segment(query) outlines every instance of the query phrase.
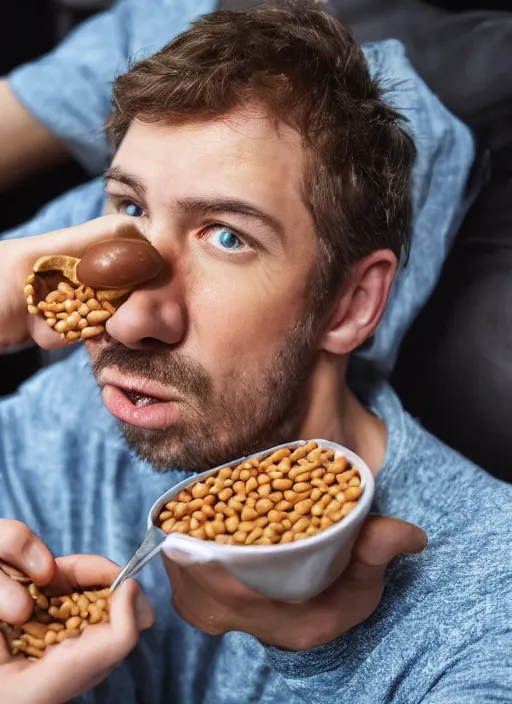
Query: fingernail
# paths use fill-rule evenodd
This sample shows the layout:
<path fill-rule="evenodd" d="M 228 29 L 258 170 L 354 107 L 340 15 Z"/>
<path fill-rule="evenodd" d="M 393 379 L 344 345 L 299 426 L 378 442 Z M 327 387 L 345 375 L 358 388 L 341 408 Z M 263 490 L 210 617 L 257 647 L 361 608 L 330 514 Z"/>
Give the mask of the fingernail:
<path fill-rule="evenodd" d="M 419 552 L 423 552 L 427 549 L 429 541 L 428 536 L 428 534 L 424 531 L 423 530 L 424 538 L 424 544 L 422 550 Z"/>
<path fill-rule="evenodd" d="M 42 577 L 45 575 L 48 570 L 48 559 L 44 553 L 37 544 L 31 543 L 22 553 L 25 570 L 30 573 L 34 573 Z"/>
<path fill-rule="evenodd" d="M 150 627 L 153 622 L 153 611 L 151 606 L 141 591 L 139 589 L 136 599 L 135 608 L 136 619 L 139 630 L 144 630 Z"/>

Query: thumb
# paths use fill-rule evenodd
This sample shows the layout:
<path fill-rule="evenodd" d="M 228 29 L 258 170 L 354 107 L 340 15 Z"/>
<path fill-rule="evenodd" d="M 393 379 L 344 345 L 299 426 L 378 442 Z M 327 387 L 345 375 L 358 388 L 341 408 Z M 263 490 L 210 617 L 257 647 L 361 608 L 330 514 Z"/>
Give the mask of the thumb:
<path fill-rule="evenodd" d="M 411 554 L 420 553 L 427 547 L 428 539 L 425 531 L 411 523 L 395 518 L 374 515 L 369 517 L 362 528 L 353 550 L 351 563 L 346 573 L 347 578 L 360 582 L 373 582 L 383 574 L 390 561 L 401 553 Z"/>

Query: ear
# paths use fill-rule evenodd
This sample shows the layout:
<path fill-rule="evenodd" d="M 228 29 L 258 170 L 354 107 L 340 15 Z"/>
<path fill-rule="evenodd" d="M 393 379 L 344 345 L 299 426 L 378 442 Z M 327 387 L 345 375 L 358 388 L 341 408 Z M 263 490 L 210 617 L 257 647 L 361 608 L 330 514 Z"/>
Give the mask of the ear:
<path fill-rule="evenodd" d="M 355 264 L 349 276 L 342 286 L 338 299 L 331 316 L 327 329 L 322 338 L 320 346 L 323 350 L 339 355 L 349 354 L 363 343 L 373 334 L 381 319 L 385 309 L 398 264 L 396 255 L 389 250 L 378 250 Z"/>

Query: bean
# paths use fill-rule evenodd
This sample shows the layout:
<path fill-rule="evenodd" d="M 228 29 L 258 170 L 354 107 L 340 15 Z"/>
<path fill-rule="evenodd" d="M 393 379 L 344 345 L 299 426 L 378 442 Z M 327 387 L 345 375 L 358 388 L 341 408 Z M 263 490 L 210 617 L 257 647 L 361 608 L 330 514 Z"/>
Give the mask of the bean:
<path fill-rule="evenodd" d="M 357 504 L 357 502 L 353 501 L 348 501 L 342 506 L 341 511 L 342 517 L 344 517 L 349 514 L 348 513 L 354 509 Z"/>
<path fill-rule="evenodd" d="M 174 516 L 179 519 L 180 518 L 185 515 L 185 514 L 187 510 L 187 504 L 183 502 L 179 502 L 174 511 Z"/>
<path fill-rule="evenodd" d="M 207 516 L 203 510 L 198 510 L 193 512 L 191 517 L 193 518 L 201 523 L 207 520 Z"/>
<path fill-rule="evenodd" d="M 313 504 L 313 502 L 311 499 L 307 498 L 295 504 L 294 509 L 295 512 L 300 514 L 304 514 L 308 512 L 311 508 Z"/>
<path fill-rule="evenodd" d="M 55 331 L 61 333 L 66 333 L 68 330 L 67 324 L 66 320 L 59 320 L 54 327 Z"/>
<path fill-rule="evenodd" d="M 288 478 L 280 478 L 272 480 L 272 487 L 279 491 L 283 491 L 291 489 L 293 485 L 293 481 Z"/>
<path fill-rule="evenodd" d="M 336 475 L 340 473 L 345 471 L 348 465 L 347 460 L 343 457 L 342 457 L 335 460 L 329 467 L 329 472 Z"/>
<path fill-rule="evenodd" d="M 202 509 L 204 503 L 202 499 L 193 499 L 187 503 L 187 512 L 189 515 L 193 513 L 195 511 Z"/>
<path fill-rule="evenodd" d="M 265 473 L 260 473 L 257 478 L 258 483 L 260 487 L 263 485 L 267 485 L 271 483 L 271 480 L 269 476 Z"/>
<path fill-rule="evenodd" d="M 274 503 L 270 499 L 266 498 L 262 498 L 256 502 L 255 509 L 259 515 L 266 514 L 272 507 L 273 509 Z"/>
<path fill-rule="evenodd" d="M 233 492 L 234 493 L 232 489 L 228 487 L 229 488 L 225 488 L 220 492 L 219 492 L 218 496 L 222 501 L 226 501 L 233 496 Z"/>
<path fill-rule="evenodd" d="M 247 538 L 248 533 L 243 531 L 237 531 L 233 536 L 234 540 L 238 543 L 245 543 Z"/>
<path fill-rule="evenodd" d="M 352 469 L 345 471 L 337 475 L 336 474 L 336 479 L 339 483 L 348 482 L 356 474 L 356 470 L 355 469 Z"/>
<path fill-rule="evenodd" d="M 225 525 L 228 532 L 233 534 L 237 532 L 240 522 L 238 516 L 234 515 L 230 517 L 225 521 Z"/>
<path fill-rule="evenodd" d="M 241 520 L 239 524 L 239 531 L 247 532 L 248 533 L 252 531 L 256 524 L 255 524 L 254 520 L 250 521 L 245 521 Z"/>
<path fill-rule="evenodd" d="M 348 485 L 352 487 L 359 486 L 361 482 L 359 477 L 356 474 L 356 476 L 349 480 Z"/>
<path fill-rule="evenodd" d="M 78 616 L 73 616 L 66 621 L 66 629 L 70 631 L 74 631 L 74 630 L 78 629 L 81 623 L 81 618 Z M 99 605 L 98 608 L 100 608 Z"/>
<path fill-rule="evenodd" d="M 284 496 L 284 495 L 281 491 L 277 491 L 269 494 L 268 497 L 270 500 L 276 504 L 283 500 Z"/>
<path fill-rule="evenodd" d="M 246 540 L 246 545 L 250 545 L 256 541 L 257 539 L 261 537 L 263 533 L 263 529 L 259 527 L 255 527 L 247 537 Z"/>
<path fill-rule="evenodd" d="M 307 458 L 309 462 L 314 462 L 319 461 L 320 458 L 323 452 L 323 450 L 317 446 L 316 447 L 309 452 L 308 451 Z"/>
<path fill-rule="evenodd" d="M 281 448 L 273 453 L 267 460 L 271 463 L 277 463 L 279 462 L 286 457 L 290 456 L 291 452 L 289 448 Z"/>
<path fill-rule="evenodd" d="M 231 535 L 221 534 L 217 534 L 215 537 L 215 542 L 221 544 L 235 544 L 235 542 L 232 536 Z"/>
<path fill-rule="evenodd" d="M 235 496 L 230 499 L 229 499 L 227 503 L 229 507 L 233 508 L 236 512 L 241 512 L 241 511 L 243 507 L 243 503 L 239 500 L 237 496 Z"/>
<path fill-rule="evenodd" d="M 298 482 L 293 485 L 293 489 L 296 493 L 300 493 L 307 492 L 312 490 L 312 485 L 307 482 Z"/>
<path fill-rule="evenodd" d="M 303 532 L 309 527 L 310 523 L 309 519 L 307 517 L 303 516 L 304 517 L 299 518 L 295 524 L 293 525 L 292 532 L 297 533 L 301 533 Z"/>
<path fill-rule="evenodd" d="M 247 481 L 245 486 L 245 490 L 247 494 L 254 490 L 258 487 L 258 483 L 256 478 L 254 477 L 250 477 Z"/>
<path fill-rule="evenodd" d="M 57 633 L 53 630 L 48 630 L 45 635 L 44 638 L 45 645 L 48 646 L 55 644 L 57 641 Z"/>
<path fill-rule="evenodd" d="M 313 516 L 317 516 L 319 517 L 323 515 L 324 511 L 324 506 L 322 502 L 318 502 L 313 505 L 311 509 L 311 513 Z"/>
<path fill-rule="evenodd" d="M 191 491 L 192 495 L 194 499 L 202 499 L 208 494 L 209 490 L 208 486 L 203 483 L 199 482 L 194 485 Z"/>
<path fill-rule="evenodd" d="M 95 310 L 97 311 L 92 311 L 88 313 L 87 317 L 87 321 L 89 325 L 94 326 L 101 324 L 107 321 L 111 316 L 109 312 L 105 310 Z"/>
<path fill-rule="evenodd" d="M 295 482 L 299 483 L 302 482 L 306 482 L 310 480 L 311 478 L 311 471 L 305 471 L 307 472 L 303 472 L 295 477 Z"/>
<path fill-rule="evenodd" d="M 273 480 L 283 478 L 283 472 L 280 471 L 276 469 L 268 471 L 268 476 Z"/>
<path fill-rule="evenodd" d="M 253 520 L 259 516 L 258 512 L 254 509 L 247 506 L 242 509 L 241 515 L 242 521 L 249 521 Z"/>
<path fill-rule="evenodd" d="M 89 339 L 96 336 L 100 335 L 104 332 L 104 328 L 101 326 L 89 326 L 84 328 L 81 332 L 82 339 Z"/>
<path fill-rule="evenodd" d="M 275 510 L 280 511 L 285 511 L 293 507 L 293 503 L 286 500 L 281 500 L 275 504 Z"/>
<path fill-rule="evenodd" d="M 208 537 L 207 536 L 206 531 L 204 525 L 201 525 L 200 527 L 195 530 L 191 530 L 189 534 L 192 537 L 204 540 Z"/>
<path fill-rule="evenodd" d="M 273 508 L 268 512 L 267 517 L 268 517 L 270 522 L 279 522 L 281 519 L 281 512 L 280 512 L 274 508 Z"/>
<path fill-rule="evenodd" d="M 246 487 L 245 482 L 241 481 L 236 481 L 233 485 L 233 488 L 236 494 L 246 494 Z"/>
<path fill-rule="evenodd" d="M 212 519 L 215 515 L 215 511 L 212 506 L 211 506 L 207 504 L 203 505 L 203 506 L 201 510 L 204 515 L 205 515 L 207 519 Z"/>
<path fill-rule="evenodd" d="M 270 484 L 259 485 L 257 492 L 259 496 L 263 497 L 267 497 L 270 495 L 272 488 Z"/>

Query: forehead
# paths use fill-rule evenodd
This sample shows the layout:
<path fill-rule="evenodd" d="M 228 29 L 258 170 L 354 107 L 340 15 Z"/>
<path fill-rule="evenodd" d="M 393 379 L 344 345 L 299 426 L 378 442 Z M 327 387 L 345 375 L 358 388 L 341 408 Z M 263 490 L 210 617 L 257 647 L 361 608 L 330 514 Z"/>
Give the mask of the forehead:
<path fill-rule="evenodd" d="M 178 124 L 133 121 L 112 163 L 143 180 L 151 194 L 177 198 L 203 195 L 233 196 L 265 208 L 285 220 L 306 219 L 313 226 L 303 200 L 302 186 L 306 157 L 300 135 L 288 126 L 269 119 L 263 112 L 256 109 L 241 109 L 226 116 L 206 122 L 186 122 Z"/>

